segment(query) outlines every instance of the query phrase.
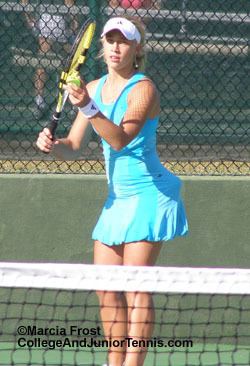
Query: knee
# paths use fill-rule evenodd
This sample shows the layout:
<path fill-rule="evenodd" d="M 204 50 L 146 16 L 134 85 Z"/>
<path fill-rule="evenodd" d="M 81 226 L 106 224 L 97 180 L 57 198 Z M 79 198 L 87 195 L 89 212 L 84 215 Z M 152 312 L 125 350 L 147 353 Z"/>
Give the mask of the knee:
<path fill-rule="evenodd" d="M 152 297 L 150 293 L 142 292 L 138 292 L 134 293 L 127 293 L 126 296 L 128 307 L 131 309 L 135 308 L 148 309 L 153 307 L 153 301 Z"/>
<path fill-rule="evenodd" d="M 96 291 L 97 297 L 98 297 L 100 306 L 113 307 L 114 305 L 118 305 L 122 300 L 123 294 L 119 292 L 101 291 Z"/>

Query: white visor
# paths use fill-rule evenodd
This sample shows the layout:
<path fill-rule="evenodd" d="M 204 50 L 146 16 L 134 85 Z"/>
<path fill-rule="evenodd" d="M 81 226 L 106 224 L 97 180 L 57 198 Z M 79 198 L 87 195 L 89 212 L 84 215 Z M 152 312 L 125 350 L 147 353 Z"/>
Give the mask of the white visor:
<path fill-rule="evenodd" d="M 138 30 L 134 24 L 130 21 L 124 18 L 116 17 L 117 18 L 112 18 L 108 20 L 103 29 L 101 36 L 102 37 L 112 30 L 119 30 L 124 36 L 127 40 L 135 40 L 139 44 L 141 40 L 141 36 Z"/>

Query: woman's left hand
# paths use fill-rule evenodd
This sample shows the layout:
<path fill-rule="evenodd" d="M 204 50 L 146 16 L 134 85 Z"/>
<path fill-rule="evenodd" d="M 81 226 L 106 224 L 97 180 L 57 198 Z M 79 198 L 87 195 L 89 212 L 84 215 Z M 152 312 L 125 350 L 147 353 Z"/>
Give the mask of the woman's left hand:
<path fill-rule="evenodd" d="M 79 87 L 72 83 L 67 84 L 64 86 L 64 90 L 66 90 L 69 94 L 69 99 L 72 104 L 73 105 L 81 108 L 88 104 L 90 101 L 90 97 L 87 89 L 85 84 L 81 79 L 81 86 Z"/>

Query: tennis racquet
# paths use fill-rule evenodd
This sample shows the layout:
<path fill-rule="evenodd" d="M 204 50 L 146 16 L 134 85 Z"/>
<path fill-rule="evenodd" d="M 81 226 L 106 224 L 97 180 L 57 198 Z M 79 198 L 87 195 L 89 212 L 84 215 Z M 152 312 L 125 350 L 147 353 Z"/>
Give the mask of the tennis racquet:
<path fill-rule="evenodd" d="M 58 92 L 56 108 L 51 121 L 46 128 L 49 128 L 53 138 L 54 138 L 58 123 L 61 117 L 61 114 L 68 96 L 68 92 L 63 89 L 63 87 L 66 83 L 67 78 L 72 74 L 76 72 L 79 72 L 81 67 L 84 63 L 86 59 L 87 52 L 90 47 L 94 35 L 96 24 L 94 20 L 88 19 L 83 25 L 77 35 L 70 51 L 70 53 L 66 61 L 64 69 L 61 73 L 60 79 L 58 87 Z"/>

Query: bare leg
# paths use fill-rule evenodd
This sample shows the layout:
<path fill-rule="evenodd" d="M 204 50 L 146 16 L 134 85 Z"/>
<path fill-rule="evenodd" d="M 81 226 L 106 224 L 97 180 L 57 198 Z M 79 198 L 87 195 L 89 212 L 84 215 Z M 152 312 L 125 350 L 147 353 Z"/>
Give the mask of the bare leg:
<path fill-rule="evenodd" d="M 44 68 L 40 66 L 39 66 L 37 70 L 36 69 L 35 82 L 36 95 L 40 95 L 41 96 L 43 95 L 44 87 L 46 79 L 46 73 Z M 49 41 L 48 41 L 43 37 L 39 37 L 39 52 L 42 57 L 44 57 L 49 50 L 51 49 L 51 45 Z"/>
<path fill-rule="evenodd" d="M 102 321 L 105 338 L 117 341 L 119 340 L 123 341 L 127 335 L 127 303 L 124 293 L 114 292 L 97 291 L 97 295 L 99 299 L 100 309 L 100 314 Z M 94 264 L 118 265 L 122 265 L 123 257 L 123 245 L 109 247 L 97 241 L 96 240 L 94 248 Z M 119 347 L 110 346 L 108 357 L 109 366 L 122 366 L 125 357 L 126 345 L 124 341 Z"/>
<path fill-rule="evenodd" d="M 140 346 L 131 346 L 127 348 L 124 366 L 142 366 L 146 357 L 147 351 L 146 341 L 151 339 L 154 326 L 154 310 L 153 301 L 151 295 L 147 293 L 139 293 L 127 293 L 126 295 L 128 307 L 128 337 L 130 337 L 136 341 L 141 341 Z M 161 243 L 141 242 L 127 244 L 124 248 L 124 265 L 150 266 L 154 265 L 161 248 Z"/>
<path fill-rule="evenodd" d="M 44 68 L 39 67 L 36 71 L 35 78 L 34 83 L 35 81 L 35 85 L 36 95 L 40 95 L 41 96 L 43 95 L 44 87 L 46 79 L 46 74 Z"/>
<path fill-rule="evenodd" d="M 151 338 L 153 330 L 154 320 L 154 315 L 153 302 L 149 293 L 127 293 L 126 297 L 122 294 L 114 292 L 97 291 L 100 305 L 100 312 L 105 336 L 107 339 L 122 340 L 128 336 L 138 341 L 145 341 Z M 94 264 L 119 265 L 127 265 L 150 266 L 154 265 L 161 248 L 161 243 L 141 242 L 132 243 L 109 247 L 97 241 L 96 240 L 94 248 Z M 111 347 L 109 350 L 109 366 L 142 366 L 146 356 L 147 351 L 147 347 L 143 345 L 139 347 L 130 345 L 128 348 L 124 341 L 120 347 Z"/>

